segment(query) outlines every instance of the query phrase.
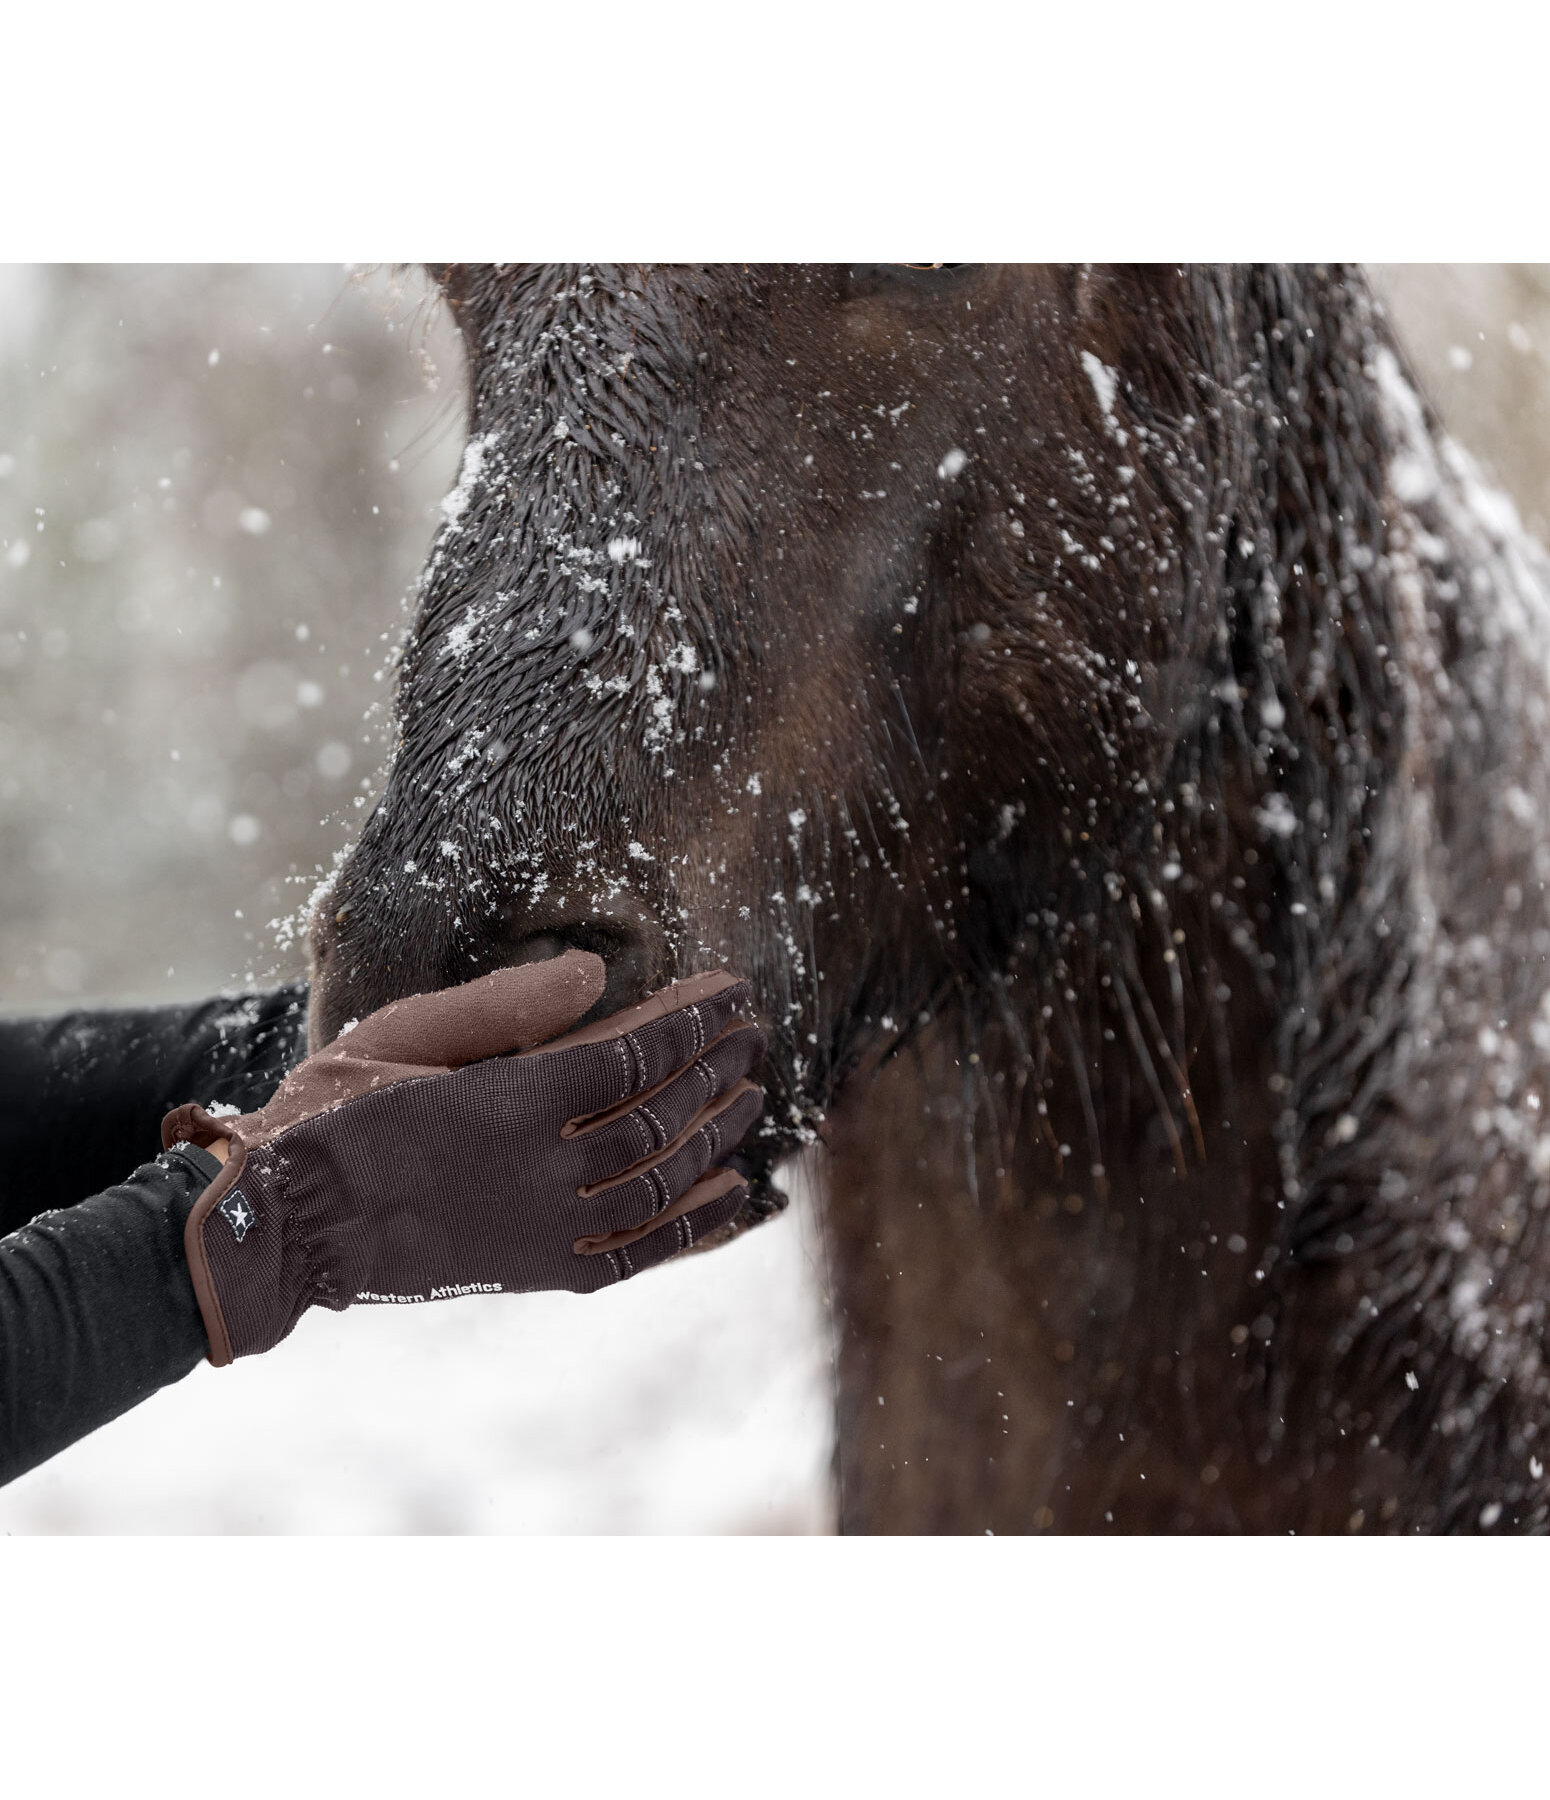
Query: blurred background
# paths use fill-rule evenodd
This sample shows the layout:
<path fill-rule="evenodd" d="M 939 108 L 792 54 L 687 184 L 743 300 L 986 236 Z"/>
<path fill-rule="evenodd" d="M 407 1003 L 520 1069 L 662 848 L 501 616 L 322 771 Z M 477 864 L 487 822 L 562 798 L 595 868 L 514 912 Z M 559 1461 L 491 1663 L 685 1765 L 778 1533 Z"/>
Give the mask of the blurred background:
<path fill-rule="evenodd" d="M 393 654 L 462 444 L 462 361 L 451 324 L 417 271 L 221 266 L 0 267 L 0 1011 L 192 998 L 305 973 L 305 900 L 370 806 L 384 751 Z M 830 1346 L 819 1248 L 802 1171 L 791 1213 L 723 1250 L 582 1303 L 565 1295 L 310 1314 L 279 1352 L 218 1372 L 205 1368 L 0 1493 L 0 1531 L 820 1531 L 830 1528 Z M 1377 267 L 1372 272 L 1423 383 L 1450 427 L 1515 499 L 1531 530 L 1550 538 L 1550 271 L 1536 266 Z"/>

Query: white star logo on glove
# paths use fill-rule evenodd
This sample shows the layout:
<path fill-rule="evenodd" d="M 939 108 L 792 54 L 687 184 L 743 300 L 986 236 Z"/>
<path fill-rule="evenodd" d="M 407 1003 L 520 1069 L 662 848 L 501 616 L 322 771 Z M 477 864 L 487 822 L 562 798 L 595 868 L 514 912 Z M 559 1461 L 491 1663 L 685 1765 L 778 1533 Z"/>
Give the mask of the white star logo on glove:
<path fill-rule="evenodd" d="M 256 1215 L 248 1204 L 245 1196 L 240 1189 L 233 1189 L 219 1204 L 217 1209 L 228 1221 L 238 1242 L 242 1241 L 251 1227 L 256 1223 Z"/>

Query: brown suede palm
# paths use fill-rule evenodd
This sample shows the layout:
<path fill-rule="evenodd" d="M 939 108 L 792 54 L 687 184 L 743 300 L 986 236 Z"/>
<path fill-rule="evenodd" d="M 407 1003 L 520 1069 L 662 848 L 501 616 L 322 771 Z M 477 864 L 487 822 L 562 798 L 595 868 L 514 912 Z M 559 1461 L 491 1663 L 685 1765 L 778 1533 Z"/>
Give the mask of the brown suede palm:
<path fill-rule="evenodd" d="M 163 1143 L 229 1141 L 228 1161 L 190 1213 L 184 1239 L 214 1364 L 273 1348 L 311 1306 L 420 1302 L 477 1292 L 596 1291 L 676 1254 L 735 1216 L 747 1190 L 741 1175 L 713 1167 L 758 1120 L 763 1096 L 747 1076 L 765 1054 L 763 1033 L 739 1015 L 749 989 L 724 972 L 689 978 L 631 1008 L 562 1036 L 602 995 L 605 973 L 600 958 L 575 950 L 551 961 L 496 971 L 458 988 L 407 998 L 372 1014 L 297 1067 L 259 1112 L 217 1118 L 195 1103 L 176 1108 L 162 1123 Z"/>

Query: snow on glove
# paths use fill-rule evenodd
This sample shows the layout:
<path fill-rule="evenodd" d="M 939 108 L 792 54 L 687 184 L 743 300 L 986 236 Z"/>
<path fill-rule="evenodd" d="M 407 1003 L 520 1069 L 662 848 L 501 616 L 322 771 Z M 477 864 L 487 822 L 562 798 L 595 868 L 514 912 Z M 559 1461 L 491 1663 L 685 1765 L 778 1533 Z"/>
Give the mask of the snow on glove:
<path fill-rule="evenodd" d="M 311 1305 L 340 1310 L 357 1302 L 414 1302 L 492 1291 L 597 1290 L 666 1259 L 733 1218 L 747 1192 L 743 1176 L 711 1166 L 734 1147 L 761 1114 L 762 1094 L 746 1076 L 765 1054 L 763 1032 L 738 1016 L 749 987 L 724 972 L 690 977 L 615 1015 L 558 1037 L 602 996 L 605 974 L 601 958 L 572 950 L 553 960 L 495 971 L 459 987 L 407 998 L 377 1010 L 296 1068 L 259 1111 L 217 1118 L 195 1103 L 176 1108 L 162 1122 L 163 1145 L 229 1139 L 228 1161 L 189 1214 L 184 1244 L 215 1365 L 274 1347 Z"/>

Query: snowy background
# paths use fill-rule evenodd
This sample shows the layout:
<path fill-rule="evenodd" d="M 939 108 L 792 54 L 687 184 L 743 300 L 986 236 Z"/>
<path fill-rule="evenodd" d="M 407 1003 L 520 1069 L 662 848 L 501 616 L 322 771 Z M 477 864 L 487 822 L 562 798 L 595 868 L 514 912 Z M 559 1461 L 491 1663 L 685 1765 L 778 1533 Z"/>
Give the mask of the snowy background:
<path fill-rule="evenodd" d="M 304 973 L 306 952 L 291 925 L 307 893 L 369 807 L 382 759 L 387 662 L 462 447 L 461 360 L 453 332 L 419 276 L 341 267 L 0 267 L 0 1011 L 184 998 Z M 562 1295 L 312 1314 L 274 1355 L 196 1374 L 0 1492 L 0 1531 L 816 1532 L 829 1529 L 832 1360 L 818 1237 L 804 1178 L 789 1215 L 729 1247 L 585 1301 Z M 1511 491 L 1532 530 L 1550 536 L 1550 270 L 1478 266 L 1375 270 L 1426 387 L 1453 429 Z"/>

